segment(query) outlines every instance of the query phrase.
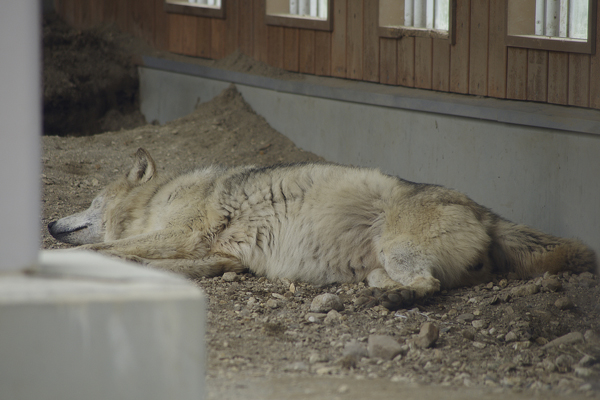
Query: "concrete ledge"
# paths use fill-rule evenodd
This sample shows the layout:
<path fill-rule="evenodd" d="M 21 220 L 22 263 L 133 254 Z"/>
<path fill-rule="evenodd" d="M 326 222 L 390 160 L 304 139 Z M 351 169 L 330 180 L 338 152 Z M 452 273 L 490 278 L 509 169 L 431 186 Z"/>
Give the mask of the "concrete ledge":
<path fill-rule="evenodd" d="M 54 251 L 41 253 L 39 268 L 30 274 L 0 276 L 0 394 L 2 400 L 21 399 L 161 399 L 199 399 L 204 397 L 205 355 L 204 332 L 206 299 L 199 289 L 181 278 L 104 257 L 94 253 L 71 251 Z"/>
<path fill-rule="evenodd" d="M 289 80 L 277 79 L 159 58 L 146 56 L 143 60 L 145 68 L 149 68 L 239 84 L 282 92 L 350 102 L 408 110 L 479 119 L 504 123 L 592 134 L 600 134 L 600 110 L 595 110 L 540 103 L 499 99 L 439 92 L 326 77 L 304 75 L 304 80 Z"/>

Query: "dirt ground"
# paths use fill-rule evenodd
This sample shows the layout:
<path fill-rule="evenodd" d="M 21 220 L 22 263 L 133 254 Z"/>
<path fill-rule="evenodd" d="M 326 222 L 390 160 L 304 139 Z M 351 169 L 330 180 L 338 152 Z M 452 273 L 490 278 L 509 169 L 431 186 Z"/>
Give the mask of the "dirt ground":
<path fill-rule="evenodd" d="M 551 397 L 600 397 L 600 288 L 598 277 L 588 273 L 577 275 L 566 273 L 523 281 L 501 276 L 478 286 L 445 291 L 406 310 L 390 311 L 377 304 L 365 306 L 365 284 L 341 284 L 318 288 L 298 282 L 270 281 L 250 274 L 197 280 L 209 298 L 207 342 L 209 399 L 236 398 L 236 393 L 254 388 L 257 398 L 281 398 L 277 387 L 287 390 L 286 398 L 359 398 L 396 393 L 400 386 L 420 398 L 416 387 L 443 397 L 452 393 L 470 393 L 475 398 L 486 398 L 485 393 L 529 397 L 535 394 Z M 135 107 L 137 103 L 135 59 L 150 49 L 108 26 L 88 32 L 73 31 L 54 19 L 46 21 L 44 29 L 44 98 L 47 133 L 69 136 L 43 136 L 42 248 L 48 249 L 66 247 L 52 239 L 44 228 L 48 222 L 86 208 L 99 189 L 129 169 L 135 150 L 142 145 L 155 157 L 159 171 L 185 170 L 211 163 L 230 165 L 283 163 L 323 159 L 298 148 L 253 111 L 233 86 L 210 102 L 200 105 L 193 114 L 161 126 L 145 123 Z M 274 74 L 284 79 L 302 79 L 249 60 L 238 53 L 221 62 L 222 66 L 251 73 Z M 320 314 L 310 311 L 312 299 L 324 293 L 334 294 L 343 302 L 343 310 Z M 439 338 L 423 348 L 418 335 L 426 321 L 439 331 Z M 78 114 L 94 101 L 90 93 L 106 93 L 107 102 L 92 114 Z M 375 352 L 375 342 L 392 338 L 394 343 L 388 352 Z M 128 90 L 107 90 L 124 84 Z"/>

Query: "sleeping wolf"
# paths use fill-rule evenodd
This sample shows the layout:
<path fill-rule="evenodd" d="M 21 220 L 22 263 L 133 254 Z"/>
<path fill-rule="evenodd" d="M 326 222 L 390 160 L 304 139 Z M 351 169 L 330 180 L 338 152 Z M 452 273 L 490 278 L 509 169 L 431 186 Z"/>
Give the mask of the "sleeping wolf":
<path fill-rule="evenodd" d="M 266 167 L 247 166 L 230 168 L 211 166 L 174 177 L 159 177 L 153 160 L 144 149 L 138 149 L 132 169 L 127 175 L 105 188 L 93 201 L 89 209 L 48 224 L 53 237 L 64 242 L 194 277 L 213 276 L 227 272 L 248 270 L 271 279 L 282 278 L 322 285 L 338 282 L 358 282 L 366 280 L 370 286 L 386 289 L 387 303 L 406 303 L 445 288 L 484 282 L 493 271 L 512 271 L 523 277 L 564 270 L 579 272 L 593 270 L 596 265 L 595 253 L 578 241 L 555 237 L 503 219 L 459 192 L 435 185 L 413 183 L 369 169 L 327 164 L 303 164 Z"/>

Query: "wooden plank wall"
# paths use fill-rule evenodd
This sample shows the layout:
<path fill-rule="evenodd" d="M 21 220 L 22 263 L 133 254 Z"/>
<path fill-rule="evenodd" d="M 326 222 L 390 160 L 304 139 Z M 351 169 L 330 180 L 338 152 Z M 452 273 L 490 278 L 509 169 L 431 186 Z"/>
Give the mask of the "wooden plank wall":
<path fill-rule="evenodd" d="M 123 30 L 142 38 L 159 49 L 192 56 L 220 59 L 237 49 L 258 60 L 290 71 L 448 92 L 567 105 L 600 109 L 600 54 L 587 55 L 505 47 L 505 0 L 457 0 L 456 42 L 452 46 L 447 40 L 418 37 L 386 38 L 378 36 L 378 0 L 333 0 L 333 32 L 265 25 L 265 0 L 226 0 L 226 19 L 217 19 L 164 13 L 162 0 L 55 0 L 56 11 L 69 23 L 78 28 L 90 27 L 103 22 L 114 22 Z M 600 28 L 598 30 L 596 44 L 600 43 Z"/>

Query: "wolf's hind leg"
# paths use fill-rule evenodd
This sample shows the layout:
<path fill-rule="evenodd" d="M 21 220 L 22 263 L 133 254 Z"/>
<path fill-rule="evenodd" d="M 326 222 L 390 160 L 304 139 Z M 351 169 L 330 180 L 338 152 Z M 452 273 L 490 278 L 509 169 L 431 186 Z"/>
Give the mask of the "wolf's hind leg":
<path fill-rule="evenodd" d="M 144 263 L 150 267 L 168 271 L 183 275 L 192 279 L 197 279 L 203 277 L 212 277 L 221 275 L 226 272 L 234 272 L 239 273 L 248 269 L 237 259 L 223 255 L 211 255 L 200 259 L 171 259 L 149 260 L 144 260 Z"/>

